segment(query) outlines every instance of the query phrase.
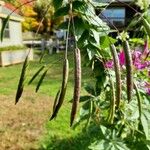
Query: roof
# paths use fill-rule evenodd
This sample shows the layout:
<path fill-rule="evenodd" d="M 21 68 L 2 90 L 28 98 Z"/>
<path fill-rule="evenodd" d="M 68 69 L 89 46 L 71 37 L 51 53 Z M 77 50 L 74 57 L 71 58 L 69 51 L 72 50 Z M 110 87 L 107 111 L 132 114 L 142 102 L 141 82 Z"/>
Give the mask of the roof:
<path fill-rule="evenodd" d="M 9 15 L 11 14 L 10 19 L 12 20 L 19 21 L 23 21 L 24 20 L 23 17 L 18 14 L 19 11 L 18 10 L 14 10 L 16 9 L 12 4 L 8 3 L 3 3 L 1 0 L 0 3 L 0 16 L 1 18 L 5 18 Z"/>

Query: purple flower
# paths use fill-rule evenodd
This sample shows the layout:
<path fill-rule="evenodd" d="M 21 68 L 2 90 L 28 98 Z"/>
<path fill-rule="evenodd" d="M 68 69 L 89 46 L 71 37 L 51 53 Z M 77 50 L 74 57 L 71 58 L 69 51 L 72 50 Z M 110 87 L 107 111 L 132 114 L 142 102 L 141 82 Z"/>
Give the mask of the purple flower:
<path fill-rule="evenodd" d="M 106 62 L 105 65 L 106 68 L 111 68 L 109 69 L 113 68 L 113 60 L 110 60 Z"/>
<path fill-rule="evenodd" d="M 150 88 L 146 88 L 146 92 L 149 96 L 150 94 Z"/>
<path fill-rule="evenodd" d="M 140 62 L 142 61 L 138 59 L 134 61 L 134 66 L 137 68 L 135 69 L 141 70 L 139 69 L 144 69 L 150 65 L 150 61 Z"/>
<path fill-rule="evenodd" d="M 145 83 L 145 89 L 147 94 L 150 95 L 150 83 L 146 82 Z"/>
<path fill-rule="evenodd" d="M 133 59 L 136 60 L 136 59 L 140 59 L 142 54 L 140 51 L 136 50 L 137 51 L 134 51 L 132 55 L 133 55 Z"/>
<path fill-rule="evenodd" d="M 119 59 L 121 67 L 122 66 L 125 64 L 125 55 L 123 49 L 119 54 Z"/>

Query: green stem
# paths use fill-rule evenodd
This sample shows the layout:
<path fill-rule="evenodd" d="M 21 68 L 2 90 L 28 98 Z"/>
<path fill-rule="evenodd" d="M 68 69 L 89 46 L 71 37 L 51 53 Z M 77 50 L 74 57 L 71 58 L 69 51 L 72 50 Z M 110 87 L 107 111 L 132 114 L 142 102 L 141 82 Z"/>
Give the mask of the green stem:
<path fill-rule="evenodd" d="M 139 121 L 141 121 L 142 108 L 141 103 L 141 96 L 137 86 L 134 81 L 134 86 L 136 93 L 138 103 L 139 115 Z"/>

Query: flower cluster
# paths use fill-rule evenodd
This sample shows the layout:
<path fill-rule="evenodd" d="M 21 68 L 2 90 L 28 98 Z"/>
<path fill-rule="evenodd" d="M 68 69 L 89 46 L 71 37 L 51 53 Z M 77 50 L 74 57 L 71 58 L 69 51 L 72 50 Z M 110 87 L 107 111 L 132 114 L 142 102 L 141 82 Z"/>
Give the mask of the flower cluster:
<path fill-rule="evenodd" d="M 144 49 L 143 51 L 139 50 L 136 50 L 132 51 L 132 57 L 133 67 L 135 71 L 141 71 L 145 69 L 149 70 L 148 71 L 148 77 L 150 77 L 150 60 L 148 60 L 148 56 L 150 55 L 150 50 L 148 48 L 148 42 L 146 41 L 144 45 Z M 119 60 L 121 68 L 124 69 L 125 63 L 126 63 L 125 60 L 125 55 L 123 50 L 121 50 L 118 55 Z M 114 65 L 113 62 L 113 60 L 109 60 L 105 63 L 105 67 L 108 69 L 112 69 Z M 145 83 L 145 87 L 146 93 L 150 95 L 150 83 Z"/>

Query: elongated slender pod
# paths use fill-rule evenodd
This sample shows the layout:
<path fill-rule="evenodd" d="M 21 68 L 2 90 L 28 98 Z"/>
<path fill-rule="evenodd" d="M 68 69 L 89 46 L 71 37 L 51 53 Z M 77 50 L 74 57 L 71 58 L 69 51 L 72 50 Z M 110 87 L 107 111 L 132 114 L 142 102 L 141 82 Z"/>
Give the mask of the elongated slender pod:
<path fill-rule="evenodd" d="M 62 82 L 61 91 L 59 96 L 58 103 L 57 103 L 55 108 L 54 109 L 53 113 L 50 119 L 51 120 L 56 117 L 58 112 L 62 105 L 65 97 L 67 85 L 68 79 L 69 70 L 69 66 L 68 59 L 66 58 L 64 59 L 63 74 L 63 78 Z"/>
<path fill-rule="evenodd" d="M 45 77 L 47 73 L 48 69 L 46 70 L 45 70 L 40 79 L 36 87 L 36 91 L 37 93 L 41 85 L 42 84 Z"/>
<path fill-rule="evenodd" d="M 73 123 L 77 112 L 79 101 L 80 97 L 81 83 L 81 58 L 80 49 L 76 48 L 74 51 L 74 60 L 75 64 L 74 79 L 75 77 L 74 91 L 73 100 L 71 114 L 70 125 L 71 127 Z"/>
<path fill-rule="evenodd" d="M 130 47 L 128 41 L 123 41 L 123 46 L 125 55 L 126 67 L 126 77 L 127 91 L 127 96 L 128 102 L 130 102 L 132 97 L 133 85 L 133 76 L 132 61 L 132 57 Z"/>
<path fill-rule="evenodd" d="M 18 88 L 16 93 L 15 104 L 17 104 L 19 100 L 22 95 L 24 89 L 24 85 L 26 74 L 27 69 L 28 65 L 28 55 L 27 55 L 23 65 L 21 73 L 20 78 L 18 85 Z"/>
<path fill-rule="evenodd" d="M 121 97 L 121 74 L 119 60 L 115 45 L 111 44 L 110 47 L 111 52 L 113 57 L 114 65 L 116 80 L 116 107 L 119 108 Z"/>
<path fill-rule="evenodd" d="M 29 84 L 31 84 L 34 80 L 45 67 L 46 66 L 43 66 L 39 68 L 39 69 L 33 76 L 28 83 Z"/>
<path fill-rule="evenodd" d="M 115 102 L 116 98 L 114 84 L 113 82 L 110 78 L 110 85 L 112 89 L 111 91 L 111 95 L 110 106 L 110 110 L 108 118 L 108 122 L 111 124 L 113 124 L 114 120 L 115 112 Z"/>
<path fill-rule="evenodd" d="M 53 113 L 55 110 L 57 103 L 58 105 L 59 96 L 60 98 L 60 93 L 61 91 L 59 89 L 58 91 L 55 98 L 53 106 Z"/>
<path fill-rule="evenodd" d="M 142 18 L 143 24 L 149 37 L 150 37 L 150 25 L 148 21 L 144 18 Z"/>

